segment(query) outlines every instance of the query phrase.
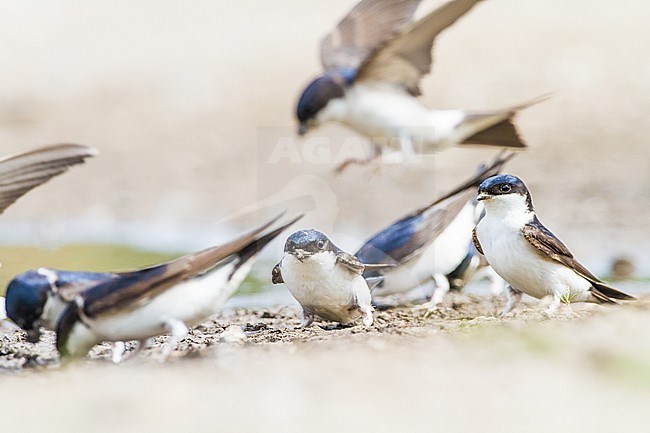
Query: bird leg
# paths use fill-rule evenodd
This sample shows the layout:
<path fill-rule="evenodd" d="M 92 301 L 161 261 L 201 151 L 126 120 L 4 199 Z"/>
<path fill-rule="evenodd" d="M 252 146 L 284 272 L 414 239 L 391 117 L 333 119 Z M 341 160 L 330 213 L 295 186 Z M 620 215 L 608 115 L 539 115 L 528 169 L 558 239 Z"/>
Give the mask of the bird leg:
<path fill-rule="evenodd" d="M 550 319 L 550 317 L 554 317 L 557 313 L 560 306 L 562 302 L 562 298 L 559 295 L 555 294 L 553 296 L 553 300 L 549 306 L 544 312 L 544 314 L 548 316 Z"/>
<path fill-rule="evenodd" d="M 363 324 L 366 326 L 371 326 L 373 323 L 374 318 L 373 317 L 373 309 L 371 305 L 367 305 L 365 306 L 359 306 L 359 309 L 361 313 L 362 319 Z"/>
<path fill-rule="evenodd" d="M 189 332 L 189 330 L 183 321 L 175 319 L 170 319 L 165 322 L 165 327 L 171 334 L 171 338 L 167 345 L 163 348 L 162 357 L 163 363 L 169 357 L 171 353 L 176 347 L 181 340 L 186 337 Z"/>
<path fill-rule="evenodd" d="M 342 173 L 348 166 L 355 165 L 368 165 L 372 163 L 380 160 L 379 158 L 382 154 L 381 148 L 378 144 L 373 141 L 371 144 L 371 149 L 370 153 L 368 157 L 364 159 L 360 158 L 350 158 L 345 160 L 336 167 L 334 171 L 337 175 Z M 381 164 L 378 168 L 381 169 Z"/>
<path fill-rule="evenodd" d="M 434 274 L 432 277 L 434 284 L 434 289 L 431 297 L 429 301 L 421 306 L 425 308 L 429 309 L 429 314 L 433 311 L 439 308 L 439 307 L 443 302 L 446 296 L 450 289 L 450 284 L 448 279 L 444 275 L 438 274 Z"/>
<path fill-rule="evenodd" d="M 301 322 L 299 328 L 304 328 L 308 327 L 312 325 L 314 320 L 314 316 L 313 313 L 308 311 L 303 308 L 302 313 Z"/>
<path fill-rule="evenodd" d="M 400 149 L 402 156 L 402 161 L 408 163 L 415 161 L 415 150 L 411 138 L 404 136 L 400 136 L 398 140 L 399 140 Z"/>
<path fill-rule="evenodd" d="M 112 344 L 111 353 L 111 360 L 114 364 L 118 364 L 123 360 L 123 356 L 125 352 L 126 349 L 125 344 L 123 341 L 117 341 Z"/>
<path fill-rule="evenodd" d="M 502 316 L 507 314 L 513 310 L 520 303 L 523 293 L 507 284 L 506 287 L 506 292 L 505 290 L 507 302 L 501 314 Z"/>

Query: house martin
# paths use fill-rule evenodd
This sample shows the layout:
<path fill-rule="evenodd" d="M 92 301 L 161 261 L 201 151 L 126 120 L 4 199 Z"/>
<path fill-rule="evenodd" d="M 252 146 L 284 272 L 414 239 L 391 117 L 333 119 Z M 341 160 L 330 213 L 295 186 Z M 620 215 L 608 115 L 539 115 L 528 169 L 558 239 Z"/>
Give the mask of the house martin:
<path fill-rule="evenodd" d="M 383 277 L 373 292 L 373 299 L 405 292 L 432 281 L 435 287 L 428 307 L 435 307 L 441 304 L 450 287 L 447 275 L 456 269 L 467 255 L 472 236 L 472 229 L 476 223 L 477 208 L 474 199 L 477 186 L 484 180 L 498 173 L 501 169 L 515 154 L 505 156 L 499 155 L 490 166 L 481 166 L 476 174 L 453 190 L 427 206 L 417 210 L 398 220 L 371 237 L 355 254 L 362 262 L 388 264 L 394 264 L 393 268 L 367 270 L 363 275 L 367 278 Z"/>
<path fill-rule="evenodd" d="M 171 333 L 171 340 L 163 352 L 165 359 L 179 341 L 187 335 L 189 327 L 195 326 L 217 312 L 223 304 L 238 288 L 250 271 L 259 252 L 286 228 L 302 217 L 302 215 L 269 232 L 269 228 L 281 217 L 276 218 L 260 227 L 228 243 L 185 256 L 170 262 L 131 272 L 118 273 L 116 278 L 112 278 L 78 294 L 61 315 L 57 328 L 57 347 L 62 357 L 82 357 L 95 345 L 103 341 L 141 341 L 160 334 Z"/>
<path fill-rule="evenodd" d="M 470 111 L 462 109 L 431 110 L 416 98 L 420 95 L 419 84 L 423 76 L 431 72 L 432 50 L 435 37 L 458 20 L 481 0 L 451 0 L 418 21 L 412 21 L 413 15 L 420 0 L 361 0 L 321 43 L 321 62 L 326 72 L 316 78 L 303 90 L 296 107 L 296 116 L 299 122 L 298 134 L 303 135 L 325 123 L 334 122 L 344 125 L 373 140 L 373 152 L 367 162 L 379 155 L 382 148 L 398 149 L 404 158 L 412 154 L 417 147 L 424 151 L 439 151 L 458 144 L 487 145 L 520 149 L 527 147 L 514 124 L 514 118 L 519 111 L 539 101 L 537 100 L 506 108 L 486 111 Z"/>
<path fill-rule="evenodd" d="M 356 257 L 339 249 L 324 233 L 311 229 L 294 232 L 286 241 L 282 260 L 272 270 L 272 283 L 277 284 L 284 283 L 292 295 L 302 305 L 302 316 L 301 327 L 311 326 L 316 315 L 326 320 L 338 322 L 344 325 L 349 324 L 360 316 L 364 325 L 369 326 L 373 324 L 373 309 L 371 303 L 371 290 L 374 283 L 364 280 L 363 275 L 365 270 L 387 267 L 364 264 Z"/>
<path fill-rule="evenodd" d="M 79 272 L 69 271 L 62 271 L 44 268 L 36 270 L 29 270 L 13 278 L 6 289 L 6 316 L 26 332 L 26 341 L 33 343 L 39 342 L 41 334 L 41 327 L 56 332 L 58 321 L 65 310 L 78 294 L 98 284 L 106 282 L 118 277 L 118 273 Z M 114 342 L 111 351 L 111 358 L 114 363 L 120 363 L 126 348 L 124 342 Z M 143 342 L 138 342 L 134 355 L 147 344 Z"/>
<path fill-rule="evenodd" d="M 473 239 L 478 251 L 484 254 L 489 264 L 508 284 L 508 301 L 503 314 L 510 312 L 520 301 L 522 292 L 539 299 L 549 295 L 554 299 L 547 311 L 551 315 L 558 309 L 561 303 L 584 302 L 614 304 L 618 300 L 631 300 L 635 298 L 603 283 L 577 261 L 565 245 L 549 230 L 540 222 L 536 215 L 529 190 L 521 179 L 512 175 L 498 175 L 485 180 L 478 189 L 478 198 L 484 205 L 486 213 L 473 231 Z"/>

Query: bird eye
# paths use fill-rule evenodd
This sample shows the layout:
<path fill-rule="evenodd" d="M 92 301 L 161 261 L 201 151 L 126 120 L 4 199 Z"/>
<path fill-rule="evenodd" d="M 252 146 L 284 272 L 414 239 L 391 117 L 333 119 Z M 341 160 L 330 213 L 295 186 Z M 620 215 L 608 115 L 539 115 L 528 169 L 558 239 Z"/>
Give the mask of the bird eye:
<path fill-rule="evenodd" d="M 502 184 L 499 189 L 500 189 L 500 191 L 505 193 L 510 192 L 512 188 L 511 187 L 509 184 Z"/>
<path fill-rule="evenodd" d="M 321 240 L 316 243 L 318 244 L 316 244 L 319 249 L 323 249 L 325 246 L 325 242 Z"/>

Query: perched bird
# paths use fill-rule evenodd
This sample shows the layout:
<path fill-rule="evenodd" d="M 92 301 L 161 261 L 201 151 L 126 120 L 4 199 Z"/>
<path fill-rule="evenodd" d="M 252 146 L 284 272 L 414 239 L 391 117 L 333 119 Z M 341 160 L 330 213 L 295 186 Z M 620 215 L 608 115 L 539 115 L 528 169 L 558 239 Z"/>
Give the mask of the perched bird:
<path fill-rule="evenodd" d="M 312 81 L 303 91 L 297 104 L 296 115 L 300 125 L 298 133 L 302 135 L 327 122 L 337 122 L 351 128 L 373 140 L 373 153 L 368 161 L 372 160 L 382 148 L 399 149 L 405 157 L 413 153 L 416 144 L 427 150 L 439 151 L 458 144 L 479 144 L 515 148 L 526 147 L 513 122 L 516 113 L 536 102 L 531 102 L 508 108 L 489 111 L 469 111 L 461 109 L 431 110 L 415 98 L 420 95 L 419 83 L 422 77 L 430 72 L 432 61 L 432 48 L 435 37 L 469 11 L 480 0 L 452 0 L 415 23 L 411 19 L 421 0 L 361 0 L 321 43 L 321 59 L 325 72 Z"/>
<path fill-rule="evenodd" d="M 180 340 L 188 334 L 188 326 L 195 326 L 217 312 L 222 305 L 238 288 L 250 271 L 259 251 L 302 215 L 273 230 L 268 230 L 280 217 L 228 243 L 185 256 L 167 263 L 132 272 L 118 273 L 116 278 L 112 278 L 78 294 L 63 312 L 57 327 L 57 347 L 62 357 L 82 357 L 96 344 L 103 341 L 115 341 L 144 340 L 153 336 L 170 332 L 172 338 L 164 353 L 165 358 Z"/>
<path fill-rule="evenodd" d="M 83 163 L 86 158 L 94 156 L 98 153 L 95 148 L 74 144 L 59 144 L 41 147 L 33 150 L 12 155 L 0 159 L 0 214 L 15 201 L 30 190 L 67 171 L 71 166 Z"/>
<path fill-rule="evenodd" d="M 428 307 L 434 307 L 441 304 L 450 287 L 446 275 L 455 270 L 467 256 L 472 237 L 472 229 L 476 224 L 477 208 L 474 200 L 477 186 L 484 180 L 500 171 L 504 164 L 515 155 L 511 154 L 504 157 L 498 156 L 490 166 L 481 166 L 477 174 L 429 205 L 413 212 L 390 225 L 371 237 L 355 254 L 362 262 L 388 264 L 394 264 L 393 268 L 365 270 L 364 276 L 368 278 L 383 277 L 373 292 L 373 299 L 405 292 L 432 281 L 436 285 Z"/>
<path fill-rule="evenodd" d="M 519 302 L 523 292 L 536 298 L 552 296 L 553 300 L 547 312 L 552 315 L 559 307 L 561 303 L 584 302 L 615 304 L 617 300 L 633 300 L 633 297 L 603 283 L 578 262 L 564 244 L 540 222 L 536 215 L 529 190 L 521 179 L 512 175 L 498 175 L 485 180 L 479 187 L 478 198 L 484 205 L 486 213 L 473 231 L 473 239 L 478 251 L 485 255 L 486 259 L 496 272 L 508 283 L 508 301 L 503 314 L 512 310 Z"/>
<path fill-rule="evenodd" d="M 284 283 L 294 298 L 299 302 L 303 309 L 301 326 L 306 327 L 312 325 L 315 315 L 327 320 L 334 321 L 346 325 L 361 316 L 364 325 L 369 326 L 373 324 L 373 311 L 369 284 L 363 277 L 364 270 L 378 266 L 364 264 L 354 256 L 341 250 L 324 234 L 315 230 L 302 230 L 292 234 L 286 241 L 283 258 L 272 270 L 272 283 L 277 284 Z"/>

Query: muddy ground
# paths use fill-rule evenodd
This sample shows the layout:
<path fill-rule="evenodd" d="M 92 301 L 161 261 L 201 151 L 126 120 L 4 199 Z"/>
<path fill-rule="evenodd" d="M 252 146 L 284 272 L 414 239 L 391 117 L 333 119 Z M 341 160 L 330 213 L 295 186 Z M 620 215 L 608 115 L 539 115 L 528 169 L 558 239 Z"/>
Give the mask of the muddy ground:
<path fill-rule="evenodd" d="M 53 334 L 49 334 L 36 346 L 24 342 L 19 331 L 6 331 L 1 338 L 2 389 L 0 411 L 13 415 L 2 420 L 8 431 L 176 431 L 371 431 L 449 431 L 519 432 L 574 431 L 645 431 L 650 390 L 650 298 L 619 307 L 574 304 L 550 319 L 543 311 L 546 302 L 529 300 L 512 315 L 497 317 L 503 301 L 485 296 L 454 294 L 446 308 L 428 315 L 425 310 L 405 306 L 377 312 L 373 327 L 358 326 L 339 329 L 321 321 L 309 329 L 296 329 L 300 319 L 294 307 L 226 311 L 193 330 L 164 364 L 160 362 L 160 350 L 167 337 L 158 337 L 151 348 L 117 366 L 109 361 L 109 345 L 96 346 L 88 359 L 61 366 L 53 346 Z"/>
<path fill-rule="evenodd" d="M 382 309 L 376 312 L 375 323 L 370 328 L 361 325 L 345 326 L 318 320 L 310 328 L 300 328 L 299 310 L 294 307 L 282 307 L 263 309 L 244 309 L 225 311 L 192 330 L 187 338 L 182 341 L 172 359 L 212 356 L 221 343 L 235 343 L 247 346 L 274 344 L 306 343 L 330 341 L 363 342 L 373 337 L 394 336 L 426 336 L 439 333 L 452 334 L 472 327 L 499 322 L 527 323 L 544 321 L 550 318 L 532 299 L 526 305 L 504 318 L 498 317 L 503 305 L 503 299 L 469 295 L 454 294 L 445 307 L 434 310 L 427 309 L 417 304 L 412 304 L 399 307 Z M 2 346 L 0 350 L 0 371 L 7 372 L 22 370 L 29 371 L 43 367 L 59 367 L 59 358 L 55 348 L 55 334 L 46 331 L 40 342 L 36 345 L 25 342 L 22 331 L 6 329 L 2 335 Z M 579 305 L 564 309 L 555 319 L 564 320 L 584 318 L 594 314 L 594 306 Z M 161 348 L 167 341 L 169 337 L 155 337 L 153 344 L 138 355 L 139 361 L 160 360 Z M 110 360 L 110 345 L 106 343 L 94 348 L 89 357 L 94 360 Z M 134 348 L 135 342 L 128 345 L 129 352 Z"/>

